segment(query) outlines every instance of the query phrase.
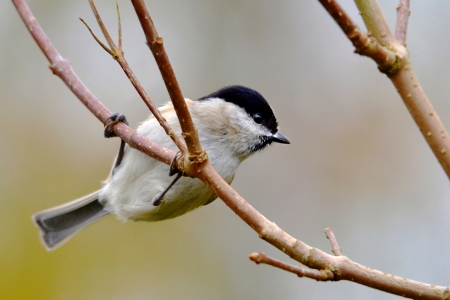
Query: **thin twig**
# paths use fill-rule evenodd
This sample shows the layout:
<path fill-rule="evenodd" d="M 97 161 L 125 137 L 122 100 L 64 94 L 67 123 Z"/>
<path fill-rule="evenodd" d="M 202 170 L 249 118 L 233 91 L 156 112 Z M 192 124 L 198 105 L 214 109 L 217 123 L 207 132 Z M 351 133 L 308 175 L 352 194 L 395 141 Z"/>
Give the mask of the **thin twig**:
<path fill-rule="evenodd" d="M 397 9 L 397 20 L 396 27 L 395 36 L 398 42 L 402 45 L 406 47 L 406 41 L 407 29 L 409 17 L 411 12 L 409 8 L 410 6 L 410 0 L 400 0 Z"/>
<path fill-rule="evenodd" d="M 118 48 L 121 49 L 122 49 L 122 29 L 121 22 L 120 11 L 118 2 L 116 2 L 116 7 L 118 18 Z"/>
<path fill-rule="evenodd" d="M 342 255 L 342 251 L 338 244 L 333 231 L 331 228 L 326 228 L 325 233 L 330 242 L 332 247 L 332 251 L 335 256 L 339 256 Z"/>
<path fill-rule="evenodd" d="M 93 0 L 89 0 L 89 3 L 100 28 L 109 46 L 113 51 L 116 50 L 119 52 L 123 50 L 117 47 L 116 46 L 114 42 L 102 20 L 96 8 L 95 4 Z"/>
<path fill-rule="evenodd" d="M 320 281 L 335 281 L 337 280 L 334 275 L 332 271 L 328 270 L 320 270 L 308 269 L 304 267 L 300 266 L 294 266 L 278 260 L 269 257 L 263 253 L 258 253 L 254 252 L 249 255 L 250 260 L 254 261 L 256 264 L 260 264 L 260 263 L 269 265 L 298 275 L 298 277 L 306 277 Z"/>
<path fill-rule="evenodd" d="M 189 157 L 185 157 L 185 171 L 193 175 L 198 171 L 199 166 L 208 160 L 206 153 L 202 148 L 199 140 L 197 130 L 194 125 L 171 64 L 167 54 L 165 50 L 162 37 L 158 33 L 146 6 L 144 0 L 131 0 L 146 37 L 147 44 L 152 52 L 161 74 L 177 114 L 185 141 L 189 152 Z"/>
<path fill-rule="evenodd" d="M 79 19 L 87 28 L 91 34 L 92 36 L 101 47 L 109 54 L 115 59 L 117 58 L 115 53 L 114 51 L 110 49 L 95 35 L 90 27 L 84 20 L 85 19 L 80 18 Z"/>
<path fill-rule="evenodd" d="M 150 96 L 147 94 L 124 57 L 121 45 L 122 37 L 121 32 L 120 17 L 118 5 L 117 6 L 119 25 L 119 47 L 114 43 L 99 14 L 95 6 L 94 2 L 91 0 L 89 2 L 101 30 L 110 48 L 106 47 L 95 35 L 87 24 L 81 18 L 81 20 L 86 26 L 94 38 L 119 64 L 122 68 L 132 84 L 135 88 L 149 109 L 153 114 L 165 131 L 171 138 L 183 154 L 187 152 L 186 146 L 183 140 L 175 132 L 156 107 L 151 100 Z"/>

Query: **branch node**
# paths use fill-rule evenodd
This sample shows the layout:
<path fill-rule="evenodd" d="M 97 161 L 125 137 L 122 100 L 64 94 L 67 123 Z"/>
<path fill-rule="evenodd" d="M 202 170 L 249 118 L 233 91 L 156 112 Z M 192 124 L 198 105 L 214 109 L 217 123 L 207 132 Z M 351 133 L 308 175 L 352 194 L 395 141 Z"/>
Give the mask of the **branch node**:
<path fill-rule="evenodd" d="M 394 61 L 388 61 L 388 59 L 381 63 L 377 62 L 378 67 L 379 71 L 385 74 L 389 77 L 395 76 L 401 68 L 402 64 L 402 60 L 403 61 L 399 55 L 395 55 L 391 58 L 394 58 Z"/>
<path fill-rule="evenodd" d="M 268 240 L 269 234 L 270 234 L 270 230 L 266 229 L 267 228 L 262 228 L 259 233 L 259 238 L 264 240 Z"/>
<path fill-rule="evenodd" d="M 262 253 L 254 252 L 249 255 L 249 259 L 253 261 L 257 264 L 259 264 L 263 261 L 263 257 L 266 256 Z"/>
<path fill-rule="evenodd" d="M 380 71 L 390 77 L 395 75 L 399 71 L 402 60 L 399 56 L 402 54 L 392 50 L 385 46 L 379 41 L 373 35 L 370 31 L 367 33 L 362 32 L 354 22 L 338 3 L 334 0 L 319 0 L 343 31 L 355 47 L 355 53 L 372 58 L 377 64 Z M 385 37 L 386 33 L 383 34 Z"/>

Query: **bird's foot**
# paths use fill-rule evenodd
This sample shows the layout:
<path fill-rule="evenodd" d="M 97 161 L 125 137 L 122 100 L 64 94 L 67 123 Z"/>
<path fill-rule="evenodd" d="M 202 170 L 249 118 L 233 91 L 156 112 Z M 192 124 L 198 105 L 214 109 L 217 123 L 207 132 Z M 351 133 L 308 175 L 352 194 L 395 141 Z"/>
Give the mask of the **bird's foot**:
<path fill-rule="evenodd" d="M 114 113 L 105 121 L 105 126 L 104 135 L 106 138 L 117 137 L 117 136 L 113 130 L 112 129 L 113 126 L 120 122 L 122 122 L 126 124 L 126 125 L 130 125 L 129 124 L 124 114 Z"/>

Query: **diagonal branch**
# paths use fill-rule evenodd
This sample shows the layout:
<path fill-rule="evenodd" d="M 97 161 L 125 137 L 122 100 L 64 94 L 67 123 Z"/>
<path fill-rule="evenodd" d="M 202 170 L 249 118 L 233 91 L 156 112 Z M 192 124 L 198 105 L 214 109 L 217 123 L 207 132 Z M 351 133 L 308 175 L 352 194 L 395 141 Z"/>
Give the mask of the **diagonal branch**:
<path fill-rule="evenodd" d="M 187 172 L 191 174 L 198 170 L 189 172 L 192 163 L 200 165 L 208 159 L 200 144 L 197 131 L 195 127 L 180 88 L 163 43 L 163 39 L 158 33 L 146 6 L 144 0 L 131 0 L 146 37 L 147 43 L 153 54 L 162 76 L 175 109 L 182 129 L 182 135 L 186 142 L 189 153 L 185 167 Z"/>
<path fill-rule="evenodd" d="M 207 164 L 204 169 L 204 172 L 199 173 L 198 177 L 210 187 L 221 199 L 230 208 L 244 221 L 257 232 L 260 238 L 266 241 L 295 260 L 310 268 L 321 270 L 331 270 L 334 274 L 336 280 L 347 280 L 393 294 L 413 299 L 445 299 L 450 292 L 450 287 L 436 286 L 423 283 L 399 277 L 364 266 L 352 261 L 344 255 L 334 256 L 328 254 L 319 249 L 310 246 L 286 233 L 273 222 L 269 221 L 230 187 L 222 178 L 210 175 L 215 173 L 211 165 Z"/>
<path fill-rule="evenodd" d="M 92 113 L 96 117 L 104 124 L 108 118 L 112 114 L 87 88 L 76 75 L 69 62 L 60 55 L 54 47 L 34 17 L 24 0 L 13 0 L 13 3 L 27 28 L 50 63 L 50 68 L 54 74 L 58 76 L 76 96 Z M 121 122 L 113 127 L 115 134 L 122 139 L 132 147 L 164 163 L 169 164 L 175 156 L 175 152 L 159 145 L 147 139 Z"/>

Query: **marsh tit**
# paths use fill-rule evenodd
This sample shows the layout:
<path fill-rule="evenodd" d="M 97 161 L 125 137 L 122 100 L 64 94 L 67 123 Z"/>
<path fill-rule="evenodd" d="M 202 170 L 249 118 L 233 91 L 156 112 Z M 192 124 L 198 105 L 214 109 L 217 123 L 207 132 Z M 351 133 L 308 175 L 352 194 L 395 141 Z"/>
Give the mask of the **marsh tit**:
<path fill-rule="evenodd" d="M 169 175 L 169 166 L 150 157 L 126 145 L 120 163 L 116 162 L 109 178 L 105 181 L 102 189 L 86 196 L 63 205 L 34 214 L 33 219 L 40 229 L 41 239 L 48 250 L 53 250 L 65 242 L 77 232 L 96 221 L 112 214 L 125 221 L 158 221 L 177 217 L 197 208 L 210 203 L 218 197 L 198 178 L 182 177 L 176 182 Z M 206 151 L 212 165 L 221 177 L 230 184 L 240 163 L 250 156 L 273 142 L 289 144 L 288 139 L 278 132 L 277 121 L 271 108 L 262 95 L 256 91 L 242 86 L 228 86 L 195 101 L 185 100 L 190 112 L 194 123 L 197 128 L 201 144 Z M 150 117 L 140 125 L 137 132 L 149 139 L 176 152 L 176 147 L 154 117 Z M 159 108 L 163 116 L 177 133 L 182 132 L 172 103 L 169 103 Z"/>

